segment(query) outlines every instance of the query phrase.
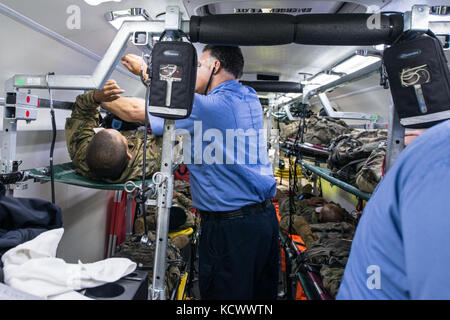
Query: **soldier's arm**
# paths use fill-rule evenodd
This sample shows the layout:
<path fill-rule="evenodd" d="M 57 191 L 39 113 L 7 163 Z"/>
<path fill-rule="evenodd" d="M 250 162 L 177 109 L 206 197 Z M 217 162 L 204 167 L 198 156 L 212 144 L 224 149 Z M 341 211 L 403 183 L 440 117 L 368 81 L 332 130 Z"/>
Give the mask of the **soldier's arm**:
<path fill-rule="evenodd" d="M 195 207 L 190 199 L 185 196 L 186 195 L 180 194 L 179 194 L 177 198 L 177 199 L 183 207 L 190 211 L 191 210 L 195 209 Z"/>

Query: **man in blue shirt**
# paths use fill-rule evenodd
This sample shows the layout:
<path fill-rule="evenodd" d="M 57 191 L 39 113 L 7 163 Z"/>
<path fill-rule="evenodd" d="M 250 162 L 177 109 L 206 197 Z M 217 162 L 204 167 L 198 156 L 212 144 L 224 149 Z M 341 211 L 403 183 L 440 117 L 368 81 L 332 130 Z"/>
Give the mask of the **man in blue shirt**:
<path fill-rule="evenodd" d="M 450 251 L 447 244 L 450 225 L 449 205 L 450 185 L 450 119 L 427 130 L 407 146 L 375 190 L 365 209 L 356 231 L 346 269 L 336 299 L 450 299 L 450 279 L 449 275 Z"/>
<path fill-rule="evenodd" d="M 209 45 L 204 48 L 203 53 L 198 62 L 196 91 L 192 113 L 188 119 L 176 120 L 176 128 L 179 134 L 185 134 L 184 141 L 190 142 L 190 147 L 184 149 L 184 159 L 191 173 L 190 178 L 193 202 L 201 216 L 201 232 L 199 252 L 199 284 L 202 299 L 277 299 L 279 253 L 278 236 L 278 225 L 275 209 L 271 201 L 276 192 L 276 183 L 268 156 L 263 132 L 263 116 L 262 107 L 254 90 L 239 83 L 238 79 L 242 76 L 244 61 L 240 48 L 229 46 L 213 46 Z M 122 98 L 105 105 L 107 109 L 126 121 L 143 121 L 145 117 L 142 99 Z M 138 56 L 128 55 L 122 58 L 123 63 L 132 73 L 139 74 L 143 62 Z M 164 120 L 150 115 L 150 124 L 154 135 L 162 135 Z"/>

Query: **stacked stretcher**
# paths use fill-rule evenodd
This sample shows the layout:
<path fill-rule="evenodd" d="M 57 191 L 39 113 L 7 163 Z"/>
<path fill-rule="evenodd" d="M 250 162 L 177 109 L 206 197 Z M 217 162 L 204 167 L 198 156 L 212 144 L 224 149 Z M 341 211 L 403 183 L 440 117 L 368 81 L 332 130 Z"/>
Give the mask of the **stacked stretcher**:
<path fill-rule="evenodd" d="M 327 166 L 330 171 L 331 176 L 353 186 L 366 193 L 372 193 L 384 174 L 384 163 L 386 152 L 387 130 L 351 130 L 345 122 L 328 117 L 311 116 L 305 123 L 305 128 L 299 128 L 300 123 L 280 124 L 281 144 L 282 150 L 286 150 L 288 155 L 300 155 L 301 159 L 312 160 L 316 162 L 326 162 Z"/>
<path fill-rule="evenodd" d="M 147 206 L 146 219 L 148 240 L 144 244 L 141 240 L 144 230 L 144 214 L 140 213 L 133 198 L 124 191 L 124 184 L 110 184 L 91 180 L 76 174 L 71 162 L 54 166 L 54 174 L 55 182 L 63 183 L 90 188 L 115 191 L 109 207 L 109 243 L 106 257 L 121 257 L 128 258 L 137 264 L 137 270 L 148 272 L 148 279 L 152 279 L 153 264 L 156 244 L 156 230 L 157 208 L 152 206 Z M 189 293 L 187 289 L 192 289 L 191 274 L 193 270 L 193 259 L 195 255 L 195 245 L 197 240 L 199 220 L 196 214 L 190 195 L 189 173 L 185 166 L 180 166 L 174 173 L 175 180 L 173 204 L 169 228 L 169 238 L 167 250 L 166 287 L 166 299 L 185 299 Z M 28 170 L 29 176 L 37 181 L 50 181 L 49 167 Z M 127 220 L 132 222 L 132 230 L 128 230 Z M 136 186 L 140 185 L 141 181 L 134 181 Z M 147 184 L 151 184 L 152 180 L 147 180 Z M 131 206 L 131 210 L 127 210 L 127 206 Z"/>
<path fill-rule="evenodd" d="M 322 198 L 316 197 L 307 197 L 303 194 L 304 198 L 300 200 L 286 197 L 277 201 L 277 212 L 280 224 L 280 231 L 284 260 L 286 261 L 285 251 L 290 249 L 290 264 L 296 266 L 297 288 L 296 299 L 335 299 L 349 254 L 357 220 L 337 204 L 329 202 Z M 286 272 L 286 262 L 284 262 L 283 271 Z"/>

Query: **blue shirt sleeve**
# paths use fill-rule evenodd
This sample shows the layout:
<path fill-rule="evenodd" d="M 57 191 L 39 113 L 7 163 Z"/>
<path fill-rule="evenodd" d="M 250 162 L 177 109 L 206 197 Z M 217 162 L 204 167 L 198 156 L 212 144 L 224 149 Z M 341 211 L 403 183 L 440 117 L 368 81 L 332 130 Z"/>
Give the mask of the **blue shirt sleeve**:
<path fill-rule="evenodd" d="M 203 121 L 209 125 L 207 126 L 213 127 L 226 125 L 227 118 L 222 115 L 228 113 L 226 109 L 228 104 L 222 102 L 220 98 L 215 95 L 201 95 L 196 93 L 194 97 L 194 102 L 191 114 L 188 118 L 175 121 L 175 129 L 185 129 L 192 135 L 194 131 L 194 121 Z M 149 114 L 149 120 L 153 134 L 159 136 L 163 135 L 164 119 Z"/>
<path fill-rule="evenodd" d="M 153 115 L 149 113 L 149 120 L 151 129 L 153 134 L 157 136 L 162 136 L 163 134 L 164 123 L 164 119 L 159 117 L 153 116 Z"/>

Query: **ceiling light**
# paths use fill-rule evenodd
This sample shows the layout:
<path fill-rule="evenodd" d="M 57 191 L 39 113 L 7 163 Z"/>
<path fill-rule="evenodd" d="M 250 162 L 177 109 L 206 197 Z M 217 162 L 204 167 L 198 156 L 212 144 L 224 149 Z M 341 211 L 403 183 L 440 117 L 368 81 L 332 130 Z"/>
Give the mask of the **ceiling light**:
<path fill-rule="evenodd" d="M 352 73 L 368 66 L 381 60 L 380 59 L 379 57 L 355 55 L 341 63 L 332 69 L 332 71 L 339 73 L 351 74 Z"/>
<path fill-rule="evenodd" d="M 124 21 L 150 21 L 151 17 L 145 9 L 139 8 L 130 8 L 132 9 L 117 11 L 111 11 L 106 13 L 105 16 L 106 20 L 115 28 L 118 30 L 122 25 Z"/>
<path fill-rule="evenodd" d="M 302 83 L 307 86 L 308 89 L 311 90 L 319 87 L 332 82 L 340 78 L 340 76 L 332 74 L 320 73 L 313 78 L 307 81 L 303 82 Z"/>
<path fill-rule="evenodd" d="M 96 6 L 102 3 L 107 2 L 113 1 L 116 2 L 121 2 L 121 0 L 84 0 L 86 3 L 92 6 Z"/>

